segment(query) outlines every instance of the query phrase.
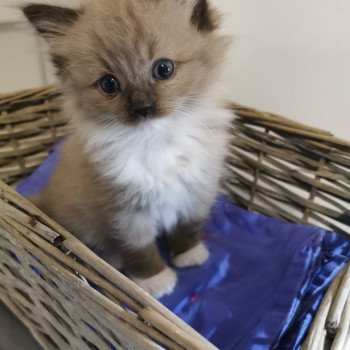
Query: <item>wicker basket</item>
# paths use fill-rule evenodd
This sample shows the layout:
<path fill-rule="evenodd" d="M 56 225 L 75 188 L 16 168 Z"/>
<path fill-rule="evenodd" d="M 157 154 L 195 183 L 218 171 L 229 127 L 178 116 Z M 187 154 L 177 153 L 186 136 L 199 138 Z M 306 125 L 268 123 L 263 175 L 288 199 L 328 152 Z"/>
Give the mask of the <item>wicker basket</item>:
<path fill-rule="evenodd" d="M 49 87 L 0 96 L 0 180 L 0 230 L 0 298 L 31 331 L 34 336 L 45 349 L 111 349 L 111 345 L 119 349 L 159 349 L 163 346 L 170 349 L 189 349 L 208 350 L 216 348 L 168 310 L 126 278 L 99 258 L 78 240 L 33 206 L 11 188 L 21 179 L 32 172 L 47 156 L 49 147 L 68 132 L 65 117 L 59 112 L 60 96 L 54 87 Z M 349 234 L 350 220 L 349 212 L 350 192 L 350 143 L 334 137 L 329 133 L 302 125 L 281 117 L 232 104 L 231 109 L 238 116 L 233 123 L 232 132 L 235 136 L 227 163 L 228 175 L 223 183 L 223 190 L 234 201 L 245 208 L 291 222 L 315 224 L 345 234 Z M 303 349 L 350 349 L 350 296 L 350 266 L 347 266 L 338 276 L 327 293 L 316 317 Z"/>

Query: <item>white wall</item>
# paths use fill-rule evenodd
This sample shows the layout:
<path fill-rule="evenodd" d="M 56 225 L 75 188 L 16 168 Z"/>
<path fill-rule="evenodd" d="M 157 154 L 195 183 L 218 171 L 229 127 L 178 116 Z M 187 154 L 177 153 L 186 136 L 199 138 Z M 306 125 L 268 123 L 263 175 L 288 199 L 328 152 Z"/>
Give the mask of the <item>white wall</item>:
<path fill-rule="evenodd" d="M 345 138 L 350 139 L 350 0 L 213 0 L 224 13 L 224 31 L 235 35 L 235 40 L 231 54 L 231 70 L 228 85 L 232 92 L 232 97 L 239 102 L 281 114 L 302 122 L 330 130 Z"/>
<path fill-rule="evenodd" d="M 22 89 L 29 88 L 36 86 L 42 86 L 48 82 L 44 64 L 43 65 L 42 56 L 39 51 L 41 48 L 39 44 L 39 40 L 34 36 L 29 34 L 27 28 L 22 28 L 12 23 L 0 24 L 0 93 Z"/>
<path fill-rule="evenodd" d="M 238 102 L 284 115 L 299 121 L 330 130 L 343 137 L 350 139 L 350 48 L 350 0 L 212 0 L 224 14 L 224 31 L 235 36 L 234 43 L 230 56 L 230 72 L 227 79 L 227 84 L 231 97 Z M 34 39 L 28 37 L 28 29 L 15 30 L 12 26 L 0 24 L 0 91 L 39 85 L 48 81 L 47 73 L 36 53 L 38 49 Z M 7 19 L 11 22 L 18 18 L 15 13 L 5 9 L 5 5 L 14 5 L 17 1 L 9 0 L 0 0 L 0 23 Z M 59 3 L 63 0 L 54 0 L 49 2 Z"/>
<path fill-rule="evenodd" d="M 43 59 L 42 48 L 40 39 L 34 36 L 29 26 L 24 21 L 20 14 L 20 12 L 16 6 L 16 1 L 12 0 L 0 0 L 0 93 L 40 86 L 48 83 L 48 73 Z"/>

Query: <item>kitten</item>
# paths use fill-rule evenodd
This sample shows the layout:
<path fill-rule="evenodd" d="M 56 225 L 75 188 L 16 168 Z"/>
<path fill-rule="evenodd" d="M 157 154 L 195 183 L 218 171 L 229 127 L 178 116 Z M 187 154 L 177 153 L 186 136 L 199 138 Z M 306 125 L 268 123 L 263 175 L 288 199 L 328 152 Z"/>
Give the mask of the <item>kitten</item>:
<path fill-rule="evenodd" d="M 220 104 L 215 84 L 223 65 L 223 59 L 230 40 L 217 33 L 218 17 L 206 0 L 91 0 L 77 9 L 38 4 L 27 5 L 23 9 L 24 14 L 49 44 L 49 52 L 57 71 L 64 97 L 63 112 L 71 117 L 72 132 L 65 141 L 61 151 L 61 158 L 49 184 L 40 195 L 32 199 L 36 205 L 90 246 L 112 265 L 119 268 L 123 265 L 131 279 L 157 298 L 173 290 L 177 279 L 174 271 L 164 263 L 154 242 L 161 233 L 167 236 L 173 265 L 181 268 L 203 264 L 208 258 L 208 252 L 200 237 L 202 226 L 216 197 L 222 172 L 228 137 L 226 127 L 232 115 Z"/>

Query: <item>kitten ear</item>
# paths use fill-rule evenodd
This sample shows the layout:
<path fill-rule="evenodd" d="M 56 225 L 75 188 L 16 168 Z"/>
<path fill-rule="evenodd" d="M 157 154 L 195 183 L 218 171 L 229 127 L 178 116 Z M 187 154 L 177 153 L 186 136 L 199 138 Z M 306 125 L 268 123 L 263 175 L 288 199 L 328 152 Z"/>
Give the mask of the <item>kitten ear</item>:
<path fill-rule="evenodd" d="M 191 18 L 191 22 L 199 31 L 206 32 L 211 32 L 217 28 L 217 21 L 218 17 L 216 13 L 210 6 L 207 0 L 197 0 L 193 10 Z"/>
<path fill-rule="evenodd" d="M 32 4 L 22 7 L 23 13 L 29 21 L 34 27 L 44 38 L 48 40 L 55 37 L 64 35 L 66 27 L 73 25 L 80 15 L 80 11 L 72 9 L 55 6 L 40 4 Z"/>

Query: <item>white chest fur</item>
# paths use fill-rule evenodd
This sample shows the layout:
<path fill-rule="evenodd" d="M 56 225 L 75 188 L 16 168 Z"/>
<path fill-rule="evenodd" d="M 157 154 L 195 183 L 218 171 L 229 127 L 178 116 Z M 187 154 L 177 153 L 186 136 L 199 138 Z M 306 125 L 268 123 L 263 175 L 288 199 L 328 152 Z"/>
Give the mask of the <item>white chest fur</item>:
<path fill-rule="evenodd" d="M 89 133 L 87 145 L 87 150 L 94 161 L 98 163 L 102 173 L 118 186 L 126 187 L 125 201 L 136 202 L 148 211 L 159 228 L 168 230 L 175 225 L 179 218 L 195 219 L 204 217 L 213 201 L 218 189 L 218 182 L 222 169 L 223 158 L 225 153 L 226 139 L 225 127 L 230 114 L 224 110 L 216 108 L 211 108 L 176 117 L 169 117 L 144 123 L 132 128 L 101 130 L 84 129 Z"/>

